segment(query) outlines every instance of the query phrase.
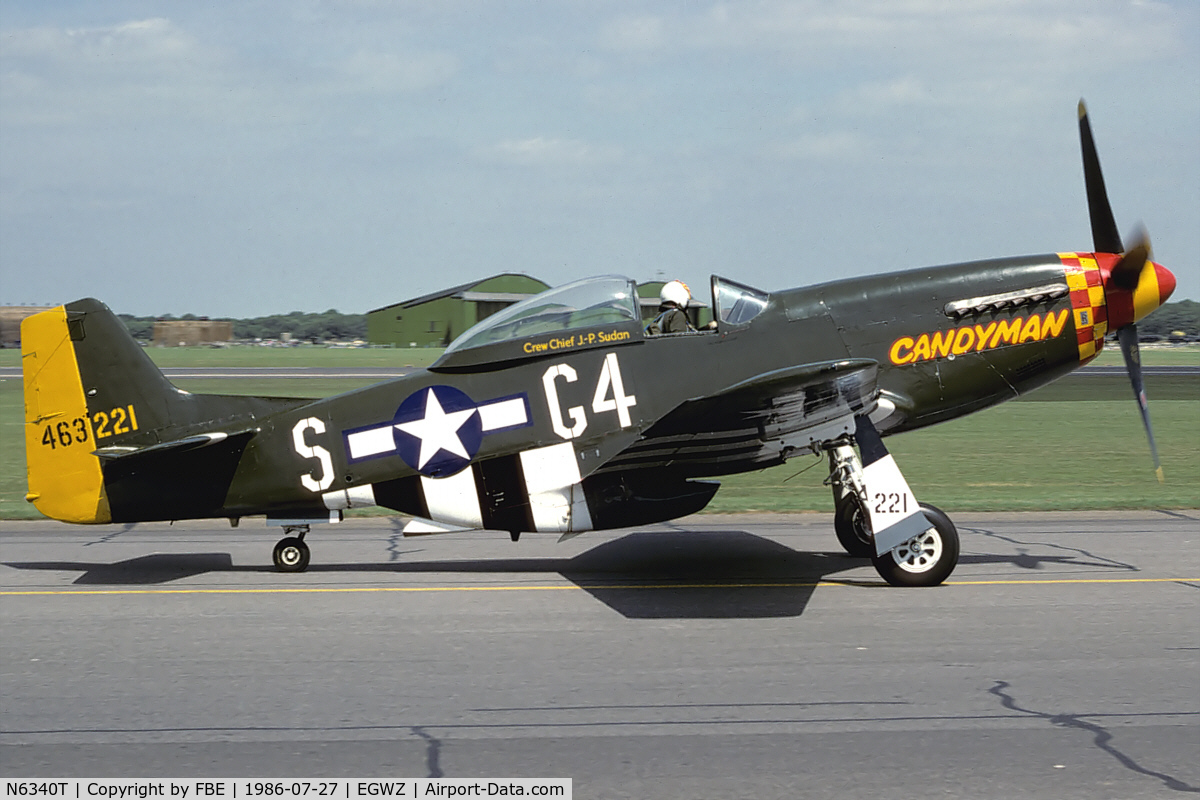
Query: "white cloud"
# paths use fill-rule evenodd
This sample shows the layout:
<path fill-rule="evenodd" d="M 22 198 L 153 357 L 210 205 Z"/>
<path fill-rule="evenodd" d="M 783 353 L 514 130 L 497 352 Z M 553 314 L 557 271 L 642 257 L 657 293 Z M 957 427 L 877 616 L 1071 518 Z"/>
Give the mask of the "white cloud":
<path fill-rule="evenodd" d="M 1030 68 L 1046 69 L 1048 60 L 1056 65 L 1074 62 L 1117 64 L 1149 60 L 1180 46 L 1178 13 L 1167 4 L 1118 0 L 1067 0 L 1060 2 L 997 0 L 844 0 L 833 4 L 823 0 L 762 0 L 742 2 L 721 2 L 668 16 L 618 17 L 602 27 L 598 38 L 601 46 L 616 50 L 668 53 L 737 50 L 779 54 L 806 63 L 819 62 L 833 53 L 853 52 L 888 61 L 915 59 L 956 69 L 971 66 L 985 69 L 997 59 L 1006 60 L 1018 51 L 1041 60 L 1029 63 Z"/>
<path fill-rule="evenodd" d="M 163 66 L 198 57 L 200 50 L 196 41 L 162 17 L 124 22 L 110 26 L 68 29 L 40 28 L 4 32 L 6 58 L 41 59 L 64 63 L 84 61 L 95 66 L 136 63 L 142 65 Z"/>
<path fill-rule="evenodd" d="M 506 140 L 480 152 L 483 159 L 526 166 L 586 166 L 613 163 L 621 159 L 621 150 L 617 147 L 592 144 L 581 140 L 540 137 Z"/>
<path fill-rule="evenodd" d="M 250 127 L 262 123 L 272 127 L 310 117 L 324 102 L 349 94 L 394 94 L 420 91 L 450 81 L 460 66 L 455 56 L 439 51 L 407 51 L 398 45 L 393 52 L 357 49 L 347 55 L 339 53 L 335 42 L 327 42 L 325 49 L 280 61 L 246 50 L 239 52 L 198 36 L 162 17 L 88 28 L 40 28 L 4 31 L 0 66 L 0 94 L 5 106 L 5 125 L 134 124 L 150 119 L 181 123 L 199 120 Z"/>
<path fill-rule="evenodd" d="M 0 71 L 0 93 L 6 108 L 6 123 L 40 125 L 103 119 L 138 119 L 148 117 L 191 117 L 206 111 L 210 102 L 217 99 L 224 105 L 242 90 L 230 84 L 225 74 L 225 58 L 218 49 L 207 47 L 165 18 L 153 18 L 100 27 L 64 29 L 44 28 L 6 31 Z"/>

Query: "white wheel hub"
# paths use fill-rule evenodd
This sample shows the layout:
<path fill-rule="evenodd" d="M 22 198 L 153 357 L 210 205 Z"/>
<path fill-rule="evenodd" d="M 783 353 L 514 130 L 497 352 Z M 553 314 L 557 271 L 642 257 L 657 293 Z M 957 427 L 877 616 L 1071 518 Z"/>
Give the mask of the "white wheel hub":
<path fill-rule="evenodd" d="M 900 568 L 908 573 L 923 573 L 931 569 L 940 561 L 943 551 L 942 539 L 934 526 L 893 549 L 891 554 Z"/>

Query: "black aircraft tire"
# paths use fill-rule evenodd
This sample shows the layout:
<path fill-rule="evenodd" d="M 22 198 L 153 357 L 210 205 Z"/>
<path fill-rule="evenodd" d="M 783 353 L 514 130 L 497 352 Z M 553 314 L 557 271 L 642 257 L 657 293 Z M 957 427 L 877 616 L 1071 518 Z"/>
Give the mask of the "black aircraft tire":
<path fill-rule="evenodd" d="M 874 554 L 874 547 L 861 503 L 855 496 L 843 500 L 836 506 L 834 522 L 836 536 L 839 542 L 849 555 L 858 558 L 871 558 Z"/>
<path fill-rule="evenodd" d="M 946 514 L 932 505 L 921 503 L 921 509 L 933 525 L 925 532 L 882 556 L 873 556 L 872 561 L 877 571 L 883 579 L 893 586 L 935 586 L 944 582 L 957 565 L 960 549 L 957 530 Z"/>
<path fill-rule="evenodd" d="M 309 564 L 310 558 L 310 551 L 306 543 L 298 537 L 288 537 L 279 541 L 276 545 L 273 552 L 273 563 L 280 572 L 303 572 Z"/>

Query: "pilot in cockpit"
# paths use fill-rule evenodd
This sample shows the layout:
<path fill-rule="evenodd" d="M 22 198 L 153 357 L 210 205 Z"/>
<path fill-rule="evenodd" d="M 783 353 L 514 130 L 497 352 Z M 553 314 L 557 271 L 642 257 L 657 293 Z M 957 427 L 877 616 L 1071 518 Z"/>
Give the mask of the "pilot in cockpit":
<path fill-rule="evenodd" d="M 681 333 L 695 330 L 688 318 L 685 310 L 691 299 L 691 294 L 687 285 L 680 280 L 672 280 L 663 285 L 660 294 L 659 314 L 649 323 L 646 329 L 648 336 L 668 333 Z"/>

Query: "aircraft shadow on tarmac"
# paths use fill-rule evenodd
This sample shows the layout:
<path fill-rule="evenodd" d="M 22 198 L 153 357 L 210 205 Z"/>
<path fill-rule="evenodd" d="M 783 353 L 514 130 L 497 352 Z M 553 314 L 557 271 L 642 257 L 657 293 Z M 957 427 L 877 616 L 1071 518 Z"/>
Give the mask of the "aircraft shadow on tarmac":
<path fill-rule="evenodd" d="M 570 558 L 517 558 L 369 563 L 313 563 L 307 573 L 353 573 L 511 575 L 557 575 L 565 578 L 627 618 L 775 618 L 801 616 L 818 583 L 831 580 L 865 586 L 884 586 L 876 577 L 835 579 L 830 577 L 869 563 L 841 552 L 803 552 L 741 530 L 708 531 L 636 532 L 603 544 Z M 270 565 L 235 565 L 229 553 L 159 553 L 112 563 L 78 562 L 11 562 L 4 565 L 21 570 L 72 571 L 83 572 L 73 583 L 82 586 L 140 586 L 159 585 L 211 573 L 276 573 Z M 1037 556 L 1025 552 L 1015 555 L 964 555 L 963 563 L 1008 563 L 1024 569 L 1040 569 L 1047 564 L 1081 567 L 1113 566 L 1061 555 Z"/>

